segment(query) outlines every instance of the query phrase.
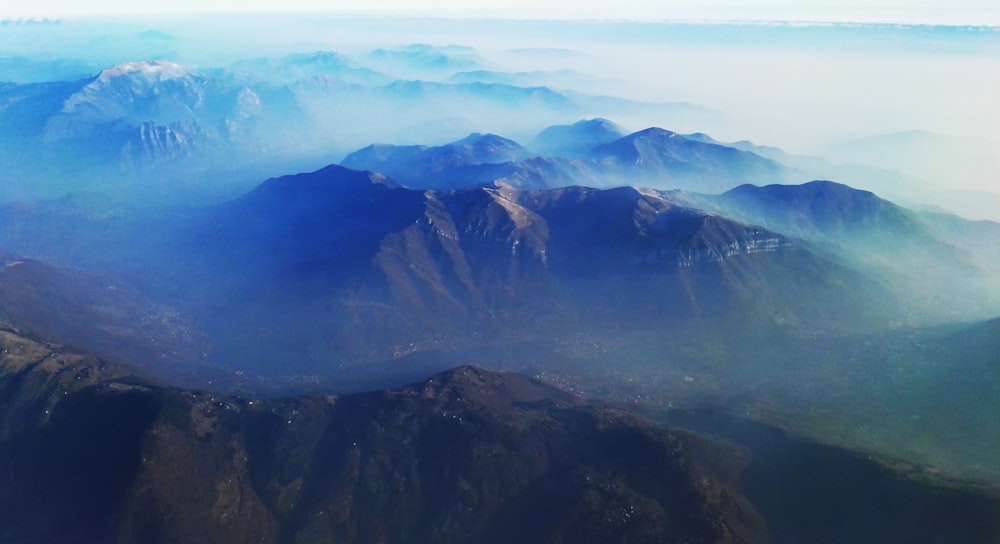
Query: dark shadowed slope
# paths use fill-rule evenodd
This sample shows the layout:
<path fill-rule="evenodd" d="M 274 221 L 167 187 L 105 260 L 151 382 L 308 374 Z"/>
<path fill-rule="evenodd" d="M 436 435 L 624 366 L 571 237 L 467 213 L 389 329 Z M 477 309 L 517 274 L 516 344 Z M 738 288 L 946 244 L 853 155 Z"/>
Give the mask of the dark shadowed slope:
<path fill-rule="evenodd" d="M 378 542 L 631 542 L 635 541 L 766 542 L 766 526 L 738 490 L 736 473 L 746 459 L 744 452 L 681 431 L 661 428 L 617 410 L 582 406 L 576 399 L 527 378 L 464 367 L 396 391 L 335 397 L 254 400 L 167 389 L 130 379 L 119 370 L 87 357 L 69 355 L 3 329 L 0 411 L 0 467 L 6 483 L 0 489 L 0 539 L 13 542 Z"/>
<path fill-rule="evenodd" d="M 41 337 L 55 340 L 115 361 L 127 361 L 153 375 L 182 383 L 201 382 L 207 379 L 205 364 L 211 351 L 211 342 L 195 329 L 189 317 L 171 306 L 155 302 L 132 286 L 112 276 L 89 274 L 76 270 L 59 268 L 34 260 L 0 256 L 0 319 Z"/>
<path fill-rule="evenodd" d="M 462 367 L 397 390 L 331 397 L 325 396 L 262 400 L 159 387 L 94 358 L 70 353 L 1 328 L 0 337 L 0 475 L 0 539 L 6 542 L 221 542 L 621 542 L 906 542 L 928 536 L 941 543 L 991 542 L 997 537 L 1000 496 L 974 487 L 906 475 L 905 467 L 788 437 L 774 429 L 709 414 L 673 413 L 672 420 L 749 446 L 726 445 L 678 429 L 659 426 L 617 409 L 593 406 L 529 378 Z"/>

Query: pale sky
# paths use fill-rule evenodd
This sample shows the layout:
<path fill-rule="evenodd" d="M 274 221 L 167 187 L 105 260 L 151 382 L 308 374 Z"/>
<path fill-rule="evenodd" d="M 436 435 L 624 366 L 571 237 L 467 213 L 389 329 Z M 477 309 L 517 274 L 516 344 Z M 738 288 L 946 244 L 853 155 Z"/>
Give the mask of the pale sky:
<path fill-rule="evenodd" d="M 764 0 L 755 2 L 732 0 L 616 0 L 509 0 L 502 3 L 482 0 L 434 0 L 415 3 L 405 0 L 370 0 L 366 3 L 317 0 L 173 0 L 166 2 L 138 2 L 131 0 L 0 0 L 0 18 L 36 17 L 69 17 L 83 15 L 232 12 L 359 12 L 441 16 L 439 15 L 543 18 L 684 19 L 844 21 L 993 25 L 1000 25 L 1000 3 L 995 0 L 884 0 L 877 2 L 823 0 Z"/>

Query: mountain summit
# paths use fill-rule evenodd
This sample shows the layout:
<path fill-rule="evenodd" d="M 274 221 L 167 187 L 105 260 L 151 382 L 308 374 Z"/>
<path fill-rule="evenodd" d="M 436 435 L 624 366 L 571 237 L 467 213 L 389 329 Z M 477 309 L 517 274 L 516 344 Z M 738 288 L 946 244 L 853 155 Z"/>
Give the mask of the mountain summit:
<path fill-rule="evenodd" d="M 778 163 L 755 154 L 725 146 L 688 139 L 677 133 L 656 127 L 652 127 L 623 137 L 617 140 L 594 147 L 586 156 L 605 170 L 642 184 L 661 187 L 686 189 L 709 193 L 731 188 L 733 179 L 780 181 L 790 173 Z"/>
<path fill-rule="evenodd" d="M 541 155 L 573 159 L 585 157 L 590 150 L 599 145 L 611 142 L 623 137 L 627 134 L 623 128 L 607 119 L 599 118 L 578 121 L 571 125 L 560 125 L 550 126 L 537 135 L 529 146 Z"/>

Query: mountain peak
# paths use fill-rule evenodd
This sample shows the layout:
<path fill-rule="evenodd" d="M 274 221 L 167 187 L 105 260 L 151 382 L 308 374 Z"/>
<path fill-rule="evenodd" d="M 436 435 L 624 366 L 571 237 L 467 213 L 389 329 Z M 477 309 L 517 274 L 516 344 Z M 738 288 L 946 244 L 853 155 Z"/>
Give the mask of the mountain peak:
<path fill-rule="evenodd" d="M 566 158 L 577 158 L 583 156 L 596 146 L 614 141 L 624 136 L 627 132 L 618 125 L 604 118 L 593 118 L 578 121 L 571 125 L 556 125 L 548 127 L 536 136 L 530 145 L 533 149 L 543 154 Z"/>
<path fill-rule="evenodd" d="M 638 131 L 628 135 L 624 138 L 632 140 L 644 138 L 684 138 L 680 134 L 658 127 L 649 127 L 649 128 Z"/>
<path fill-rule="evenodd" d="M 811 198 L 837 196 L 845 198 L 876 200 L 883 200 L 870 191 L 855 188 L 845 184 L 828 180 L 815 180 L 797 185 L 772 184 L 763 187 L 751 184 L 745 184 L 728 191 L 727 194 L 756 193 L 768 194 L 777 199 L 783 196 L 807 196 Z"/>
<path fill-rule="evenodd" d="M 521 145 L 514 141 L 492 133 L 482 133 L 474 132 L 464 138 L 453 142 L 447 145 L 466 146 L 500 146 L 515 149 L 522 149 Z"/>
<path fill-rule="evenodd" d="M 595 118 L 587 119 L 583 119 L 573 124 L 572 126 L 589 128 L 621 133 L 625 133 L 624 129 L 616 123 L 605 118 L 597 117 Z"/>
<path fill-rule="evenodd" d="M 105 84 L 116 78 L 141 76 L 148 80 L 161 80 L 178 79 L 188 75 L 186 68 L 176 63 L 164 61 L 135 61 L 116 65 L 101 72 L 97 79 L 100 83 Z"/>
<path fill-rule="evenodd" d="M 284 176 L 266 181 L 264 184 L 272 182 L 290 182 L 294 180 L 314 179 L 325 183 L 358 181 L 363 183 L 384 185 L 390 187 L 397 186 L 390 179 L 379 173 L 368 171 L 355 170 L 335 164 L 330 164 L 316 171 L 309 173 L 290 176 Z"/>
<path fill-rule="evenodd" d="M 409 187 L 440 188 L 450 186 L 456 176 L 464 181 L 468 169 L 480 165 L 496 165 L 529 158 L 530 153 L 518 143 L 494 134 L 473 133 L 464 138 L 445 145 L 433 147 L 419 146 L 398 146 L 392 145 L 370 146 L 348 154 L 340 164 L 350 168 L 382 172 Z"/>
<path fill-rule="evenodd" d="M 723 193 L 720 198 L 729 211 L 736 213 L 746 220 L 802 236 L 808 233 L 817 232 L 827 236 L 839 236 L 847 232 L 860 232 L 870 237 L 880 233 L 906 233 L 923 232 L 911 213 L 869 191 L 857 189 L 844 184 L 827 180 L 816 180 L 800 185 L 788 185 L 774 184 L 761 187 L 747 184 Z"/>

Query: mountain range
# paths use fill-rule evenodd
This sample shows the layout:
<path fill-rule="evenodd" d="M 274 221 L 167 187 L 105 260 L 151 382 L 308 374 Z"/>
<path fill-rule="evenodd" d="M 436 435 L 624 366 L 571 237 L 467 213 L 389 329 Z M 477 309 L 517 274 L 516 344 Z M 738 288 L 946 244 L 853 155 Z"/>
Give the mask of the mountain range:
<path fill-rule="evenodd" d="M 794 323 L 844 331 L 886 327 L 891 318 L 882 310 L 902 303 L 902 297 L 851 267 L 805 245 L 797 238 L 689 207 L 669 193 L 626 187 L 602 190 L 579 187 L 522 191 L 505 185 L 438 191 L 403 188 L 381 175 L 331 166 L 316 172 L 272 179 L 240 198 L 218 206 L 132 219 L 111 230 L 99 213 L 83 219 L 73 208 L 5 208 L 0 221 L 9 226 L 1 243 L 15 252 L 51 256 L 102 270 L 118 270 L 125 282 L 172 305 L 213 339 L 218 354 L 231 362 L 271 373 L 291 371 L 285 354 L 295 351 L 298 369 L 328 375 L 330 361 L 389 359 L 401 351 L 435 351 L 441 346 L 479 347 L 521 339 L 553 345 L 576 335 L 606 336 L 608 324 L 660 334 L 674 323 L 696 319 L 706 327 L 723 322 Z M 73 221 L 75 236 L 46 235 L 41 223 L 56 224 Z M 246 343 L 247 330 L 268 340 L 264 346 Z"/>
<path fill-rule="evenodd" d="M 674 189 L 685 189 L 709 193 L 728 189 L 748 180 L 764 183 L 794 179 L 796 172 L 755 154 L 716 144 L 706 143 L 655 127 L 621 136 L 614 127 L 604 120 L 595 119 L 568 126 L 555 126 L 544 129 L 532 143 L 554 156 L 544 156 L 533 153 L 515 142 L 496 135 L 473 134 L 464 139 L 442 146 L 412 146 L 372 145 L 349 154 L 340 164 L 349 168 L 381 172 L 411 188 L 430 189 L 451 189 L 499 182 L 522 189 L 537 189 L 573 186 L 615 187 L 621 185 L 636 185 Z"/>
<path fill-rule="evenodd" d="M 597 107 L 607 111 L 699 110 L 691 105 L 641 103 L 582 94 L 568 95 L 543 85 L 521 86 L 484 81 L 451 82 L 431 79 L 405 79 L 405 66 L 414 63 L 421 70 L 447 56 L 432 49 L 418 47 L 373 52 L 367 59 L 375 66 L 385 64 L 389 72 L 377 71 L 346 55 L 326 51 L 240 61 L 223 68 L 201 68 L 160 60 L 126 62 L 103 69 L 96 75 L 74 81 L 10 82 L 0 85 L 0 140 L 5 144 L 0 156 L 8 180 L 0 196 L 4 200 L 54 198 L 72 190 L 103 190 L 139 187 L 162 194 L 196 191 L 207 176 L 218 187 L 221 178 L 235 184 L 245 174 L 232 166 L 278 169 L 291 162 L 301 164 L 344 152 L 365 142 L 404 139 L 415 132 L 430 140 L 446 141 L 481 126 L 522 131 L 524 126 L 545 127 L 545 122 L 575 116 Z M 461 113 L 439 114 L 455 103 L 467 104 Z M 391 118 L 396 129 L 388 132 L 381 120 Z"/>

